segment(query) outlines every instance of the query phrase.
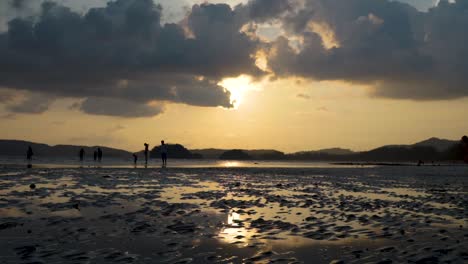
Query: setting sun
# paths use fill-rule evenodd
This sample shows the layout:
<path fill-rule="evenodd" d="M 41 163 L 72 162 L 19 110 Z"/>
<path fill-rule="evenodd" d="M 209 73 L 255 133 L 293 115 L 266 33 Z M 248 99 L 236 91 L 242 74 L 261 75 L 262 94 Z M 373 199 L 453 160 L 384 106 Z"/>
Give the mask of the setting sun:
<path fill-rule="evenodd" d="M 222 80 L 219 84 L 220 85 L 228 90 L 231 94 L 230 98 L 231 102 L 234 106 L 234 109 L 238 109 L 238 108 L 241 104 L 243 101 L 244 96 L 248 93 L 248 91 L 256 89 L 253 85 L 252 82 L 251 77 L 245 75 L 241 75 L 241 76 L 234 78 L 226 78 Z"/>

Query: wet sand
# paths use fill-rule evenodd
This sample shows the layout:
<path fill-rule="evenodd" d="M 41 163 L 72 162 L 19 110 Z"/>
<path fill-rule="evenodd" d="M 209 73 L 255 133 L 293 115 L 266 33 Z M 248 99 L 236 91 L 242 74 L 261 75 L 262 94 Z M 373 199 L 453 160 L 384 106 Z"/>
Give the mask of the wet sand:
<path fill-rule="evenodd" d="M 468 259 L 468 233 L 466 229 L 468 213 L 468 168 L 462 167 L 375 167 L 355 168 L 169 168 L 165 169 L 91 168 L 40 169 L 0 168 L 0 263 L 428 263 L 466 263 Z"/>

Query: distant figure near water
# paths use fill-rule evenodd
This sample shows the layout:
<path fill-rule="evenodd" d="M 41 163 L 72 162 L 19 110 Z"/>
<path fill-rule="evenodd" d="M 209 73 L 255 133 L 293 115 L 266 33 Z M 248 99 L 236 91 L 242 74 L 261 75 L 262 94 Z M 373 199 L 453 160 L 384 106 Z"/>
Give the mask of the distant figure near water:
<path fill-rule="evenodd" d="M 167 164 L 167 147 L 164 142 L 164 140 L 161 141 L 161 145 L 160 147 L 162 163 L 162 164 L 164 168 Z"/>
<path fill-rule="evenodd" d="M 85 152 L 83 148 L 81 148 L 79 152 L 79 156 L 80 162 L 83 162 L 84 158 Z"/>
<path fill-rule="evenodd" d="M 149 149 L 149 145 L 148 143 L 144 143 L 145 151 L 144 149 L 145 161 L 145 165 L 149 164 L 148 163 L 148 157 Z"/>
<path fill-rule="evenodd" d="M 134 164 L 135 168 L 137 165 L 137 163 L 138 157 L 136 153 L 133 154 Z"/>
<path fill-rule="evenodd" d="M 464 135 L 466 136 L 463 136 L 461 140 L 462 142 L 464 154 L 464 159 L 465 163 L 468 163 L 468 136 Z"/>
<path fill-rule="evenodd" d="M 97 156 L 98 154 L 96 149 L 93 154 L 94 163 L 95 162 L 97 161 Z"/>
<path fill-rule="evenodd" d="M 103 154 L 103 153 L 101 149 L 102 148 L 98 148 L 97 153 L 99 163 L 100 162 L 101 162 Z"/>
<path fill-rule="evenodd" d="M 27 156 L 26 154 L 28 163 L 27 167 L 30 168 L 32 167 L 32 158 L 34 154 L 32 149 L 31 146 L 29 146 L 27 152 Z"/>

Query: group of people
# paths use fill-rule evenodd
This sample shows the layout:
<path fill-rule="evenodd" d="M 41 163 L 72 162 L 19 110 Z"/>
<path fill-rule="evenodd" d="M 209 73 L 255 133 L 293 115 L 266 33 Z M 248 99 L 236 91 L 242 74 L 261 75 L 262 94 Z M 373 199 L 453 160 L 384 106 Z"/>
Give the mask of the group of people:
<path fill-rule="evenodd" d="M 163 139 L 161 142 L 160 149 L 162 164 L 162 165 L 164 168 L 167 164 L 167 146 L 164 141 Z M 149 150 L 149 145 L 148 143 L 144 143 L 144 149 L 145 163 L 145 167 L 147 167 L 148 163 L 149 155 L 150 151 Z M 138 157 L 136 153 L 133 154 L 134 162 L 135 167 L 137 164 Z"/>
<path fill-rule="evenodd" d="M 101 162 L 102 161 L 103 153 L 100 147 L 98 147 L 97 150 L 94 151 L 93 156 L 94 162 L 99 161 L 97 162 Z M 81 148 L 79 152 L 79 156 L 80 162 L 83 162 L 84 160 L 85 152 L 84 148 Z"/>
<path fill-rule="evenodd" d="M 160 150 L 161 158 L 163 167 L 167 166 L 167 146 L 163 140 L 161 141 Z M 463 136 L 461 140 L 464 156 L 464 161 L 468 164 L 468 136 Z M 101 148 L 97 148 L 94 152 L 93 156 L 95 161 L 101 162 L 103 154 Z M 28 163 L 28 167 L 31 167 L 32 158 L 34 154 L 31 146 L 29 146 L 26 154 Z M 149 144 L 144 142 L 145 168 L 148 164 L 149 152 Z M 82 147 L 79 152 L 79 156 L 80 162 L 84 162 L 85 151 Z M 134 153 L 133 156 L 135 166 L 137 165 L 138 157 L 137 153 Z"/>
<path fill-rule="evenodd" d="M 163 139 L 159 148 L 161 154 L 161 158 L 163 167 L 167 166 L 167 153 L 168 151 L 167 146 L 164 141 Z M 103 154 L 102 150 L 99 146 L 94 152 L 93 154 L 94 162 L 101 162 L 102 160 Z M 27 152 L 26 155 L 28 163 L 28 167 L 31 167 L 32 159 L 32 158 L 34 154 L 31 146 L 28 146 Z M 148 164 L 149 154 L 149 145 L 148 143 L 144 143 L 145 166 L 146 168 Z M 85 151 L 82 147 L 79 151 L 79 158 L 80 162 L 84 162 L 85 156 Z M 133 157 L 135 167 L 137 165 L 138 157 L 137 153 L 133 153 Z"/>

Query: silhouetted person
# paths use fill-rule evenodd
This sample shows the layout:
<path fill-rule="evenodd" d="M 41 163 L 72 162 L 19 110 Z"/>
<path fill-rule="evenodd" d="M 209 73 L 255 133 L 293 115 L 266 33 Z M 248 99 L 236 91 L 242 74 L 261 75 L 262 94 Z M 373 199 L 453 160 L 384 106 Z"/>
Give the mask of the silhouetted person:
<path fill-rule="evenodd" d="M 81 148 L 79 152 L 79 156 L 80 162 L 83 162 L 84 158 L 85 152 L 83 148 Z"/>
<path fill-rule="evenodd" d="M 136 153 L 133 154 L 134 164 L 135 168 L 137 165 L 137 163 L 138 157 Z"/>
<path fill-rule="evenodd" d="M 98 148 L 97 152 L 98 160 L 100 163 L 102 160 L 103 153 L 101 149 L 102 148 Z"/>
<path fill-rule="evenodd" d="M 467 164 L 468 162 L 468 136 L 463 136 L 462 139 L 461 138 L 464 154 L 464 160 Z"/>
<path fill-rule="evenodd" d="M 144 149 L 145 161 L 145 165 L 149 164 L 148 163 L 149 146 L 149 145 L 148 143 L 144 143 L 145 151 Z"/>
<path fill-rule="evenodd" d="M 165 166 L 167 165 L 167 147 L 164 142 L 164 140 L 162 140 L 161 143 L 160 149 L 161 153 L 162 165 Z"/>
<path fill-rule="evenodd" d="M 31 146 L 28 146 L 28 149 L 26 154 L 28 163 L 27 167 L 30 168 L 32 167 L 32 158 L 34 154 L 32 149 Z"/>
<path fill-rule="evenodd" d="M 97 159 L 98 154 L 96 150 L 95 150 L 93 154 L 94 163 L 95 161 L 96 163 Z"/>

